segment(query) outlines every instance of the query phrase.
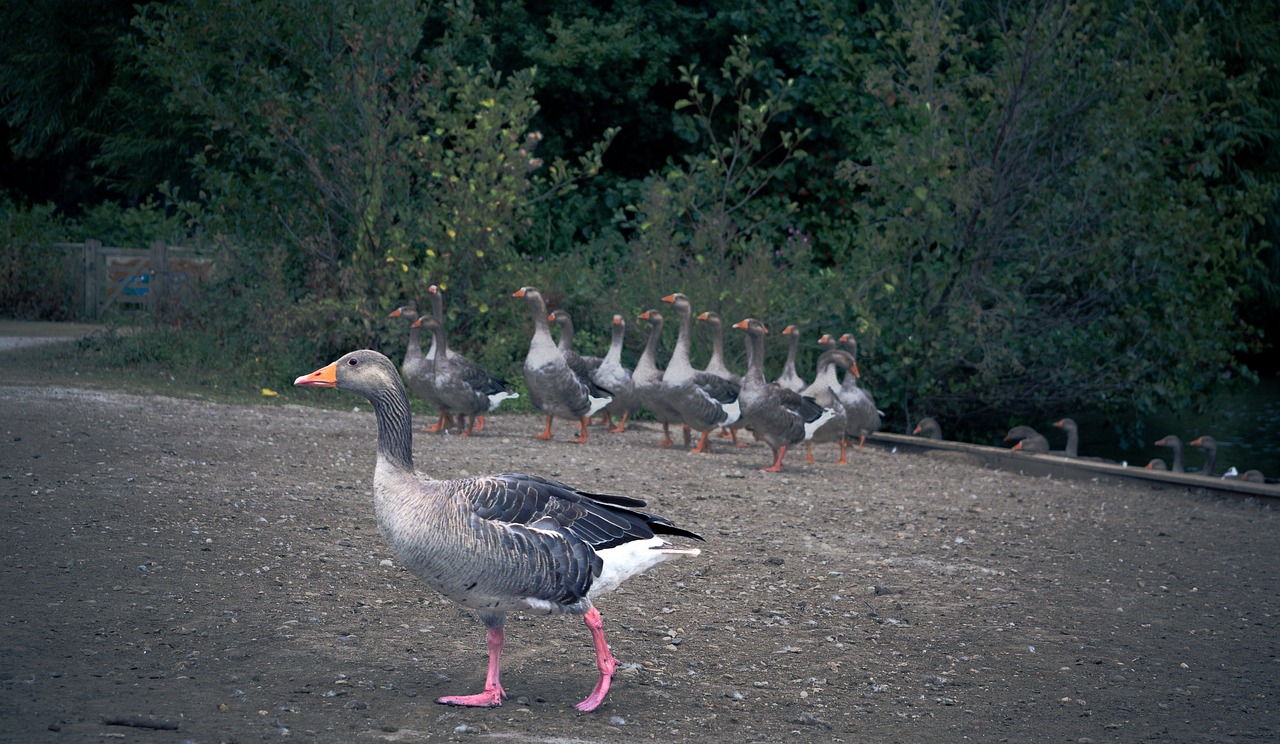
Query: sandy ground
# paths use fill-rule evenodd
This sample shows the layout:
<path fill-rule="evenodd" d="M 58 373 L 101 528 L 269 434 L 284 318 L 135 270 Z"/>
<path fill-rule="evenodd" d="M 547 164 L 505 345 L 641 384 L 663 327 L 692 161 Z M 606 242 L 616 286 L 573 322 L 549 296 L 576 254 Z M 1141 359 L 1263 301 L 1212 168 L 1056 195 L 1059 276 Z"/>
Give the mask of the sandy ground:
<path fill-rule="evenodd" d="M 475 710 L 438 706 L 435 696 L 479 691 L 486 661 L 482 629 L 468 613 L 432 594 L 388 555 L 374 523 L 370 493 L 376 427 L 364 401 L 333 391 L 314 391 L 349 405 L 341 412 L 280 405 L 242 406 L 0 381 L 1 608 L 0 741 L 22 742 L 469 741 L 944 741 L 1175 742 L 1274 741 L 1280 736 L 1280 580 L 1276 510 L 1272 503 L 1142 486 L 1035 478 L 870 447 L 839 467 L 829 446 L 811 466 L 790 455 L 783 475 L 760 474 L 768 449 L 716 446 L 709 456 L 655 448 L 657 427 L 640 424 L 617 436 L 593 429 L 587 445 L 570 445 L 567 423 L 550 443 L 532 439 L 542 422 L 530 416 L 496 416 L 476 438 L 419 434 L 414 440 L 417 467 L 439 477 L 507 471 L 536 472 L 580 487 L 647 498 L 651 509 L 706 536 L 703 556 L 666 563 L 598 603 L 620 669 L 607 702 L 592 715 L 573 711 L 595 680 L 590 638 L 577 617 L 509 619 L 503 681 L 510 698 L 501 709 Z"/>

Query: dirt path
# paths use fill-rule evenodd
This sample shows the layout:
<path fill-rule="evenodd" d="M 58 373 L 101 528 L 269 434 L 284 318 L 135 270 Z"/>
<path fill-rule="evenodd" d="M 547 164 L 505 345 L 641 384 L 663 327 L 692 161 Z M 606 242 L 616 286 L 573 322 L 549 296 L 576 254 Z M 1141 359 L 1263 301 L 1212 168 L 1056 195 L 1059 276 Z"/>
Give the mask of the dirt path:
<path fill-rule="evenodd" d="M 143 742 L 350 741 L 436 741 L 490 738 L 519 741 L 782 741 L 1273 741 L 1280 736 L 1280 580 L 1276 509 L 1253 500 L 1225 500 L 1179 490 L 1035 479 L 932 458 L 867 449 L 841 468 L 828 447 L 814 466 L 792 458 L 781 477 L 756 472 L 769 458 L 763 446 L 699 456 L 654 448 L 656 429 L 643 425 L 612 437 L 594 429 L 587 445 L 532 440 L 541 423 L 529 416 L 499 416 L 474 440 L 418 434 L 416 465 L 437 477 L 526 470 L 580 486 L 648 498 L 651 509 L 707 536 L 703 557 L 667 563 L 599 602 L 610 643 L 623 666 L 601 711 L 581 716 L 571 708 L 594 684 L 590 638 L 577 618 L 510 618 L 503 681 L 511 699 L 499 710 L 464 710 L 438 706 L 434 696 L 478 691 L 485 676 L 483 630 L 467 613 L 430 593 L 388 556 L 374 524 L 370 494 L 375 432 L 372 414 L 275 406 L 246 407 L 60 388 L 0 386 L 0 497 L 3 501 L 3 639 L 0 644 L 0 741 L 102 742 L 105 737 Z"/>

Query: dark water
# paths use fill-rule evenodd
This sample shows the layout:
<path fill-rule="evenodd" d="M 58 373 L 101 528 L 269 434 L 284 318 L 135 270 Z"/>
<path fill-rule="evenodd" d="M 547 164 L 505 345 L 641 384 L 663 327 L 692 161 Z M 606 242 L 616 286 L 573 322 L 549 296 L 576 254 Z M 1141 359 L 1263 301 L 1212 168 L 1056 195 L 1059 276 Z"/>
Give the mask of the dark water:
<path fill-rule="evenodd" d="M 1080 454 L 1100 456 L 1142 467 L 1152 458 L 1160 458 L 1172 464 L 1172 450 L 1155 446 L 1153 442 L 1172 433 L 1187 443 L 1203 435 L 1211 435 L 1218 443 L 1218 455 L 1214 471 L 1220 475 L 1233 465 L 1241 474 L 1250 469 L 1258 469 L 1269 477 L 1280 477 L 1280 378 L 1270 378 L 1236 393 L 1220 396 L 1202 413 L 1169 411 L 1151 417 L 1145 423 L 1142 441 L 1127 446 L 1103 420 L 1085 416 L 1074 417 L 1080 429 Z M 1204 462 L 1204 452 L 1197 448 L 1185 447 L 1184 463 L 1188 472 L 1200 471 Z M 1065 434 L 1050 426 L 1040 428 L 1055 449 L 1065 446 Z"/>

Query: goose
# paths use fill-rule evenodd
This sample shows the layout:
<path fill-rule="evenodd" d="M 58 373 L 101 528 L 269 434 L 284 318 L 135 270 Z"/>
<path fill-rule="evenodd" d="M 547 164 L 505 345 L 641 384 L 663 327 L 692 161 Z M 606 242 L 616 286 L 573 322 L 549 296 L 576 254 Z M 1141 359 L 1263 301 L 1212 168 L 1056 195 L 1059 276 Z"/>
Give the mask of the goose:
<path fill-rule="evenodd" d="M 763 439 L 773 449 L 774 463 L 760 470 L 767 472 L 781 472 L 787 446 L 811 439 L 820 428 L 836 415 L 834 409 L 821 407 L 815 399 L 765 381 L 763 369 L 764 337 L 768 332 L 764 324 L 754 318 L 746 318 L 732 326 L 746 333 L 747 371 L 744 376 L 739 400 L 742 410 L 742 423 Z"/>
<path fill-rule="evenodd" d="M 1167 435 L 1154 443 L 1155 446 L 1168 447 L 1173 450 L 1173 456 L 1170 468 L 1171 472 L 1176 472 L 1180 473 L 1185 472 L 1183 461 L 1183 444 L 1180 438 L 1175 435 Z"/>
<path fill-rule="evenodd" d="M 1145 469 L 1159 471 L 1168 471 L 1169 468 L 1166 462 L 1162 459 L 1158 458 L 1154 458 L 1145 465 Z"/>
<path fill-rule="evenodd" d="M 856 363 L 857 351 L 857 342 L 851 334 L 845 333 L 838 340 L 843 343 L 854 360 L 842 383 L 842 397 L 846 410 L 849 435 L 859 437 L 858 452 L 862 451 L 866 438 L 879 430 L 882 424 L 884 413 L 877 408 L 874 398 L 869 391 L 859 386 L 860 373 Z"/>
<path fill-rule="evenodd" d="M 708 451 L 708 433 L 716 427 L 731 427 L 740 417 L 740 407 L 738 401 L 739 387 L 730 381 L 693 369 L 690 358 L 692 312 L 688 298 L 679 292 L 661 298 L 672 305 L 680 318 L 677 342 L 662 379 L 662 394 L 692 430 L 701 432 L 701 439 L 691 452 L 700 453 Z"/>
<path fill-rule="evenodd" d="M 554 415 L 577 417 L 581 425 L 579 437 L 570 442 L 582 443 L 586 441 L 587 420 L 611 401 L 610 396 L 597 388 L 588 378 L 584 379 L 575 374 L 565 357 L 557 347 L 550 334 L 545 301 L 534 287 L 523 287 L 512 295 L 517 298 L 523 298 L 532 313 L 535 327 L 524 367 L 525 379 L 532 403 L 546 415 L 546 428 L 536 438 L 548 440 L 552 438 L 551 426 Z"/>
<path fill-rule="evenodd" d="M 463 427 L 462 436 L 469 437 L 476 427 L 477 419 L 482 418 L 484 413 L 495 410 L 503 401 L 518 398 L 519 394 L 511 391 L 506 381 L 491 374 L 462 355 L 451 352 L 443 329 L 434 317 L 419 318 L 414 325 L 426 328 L 432 332 L 439 352 L 434 367 L 434 387 L 437 395 L 447 409 L 456 412 L 459 417 L 459 425 Z"/>
<path fill-rule="evenodd" d="M 940 426 L 937 420 L 931 417 L 926 417 L 920 420 L 913 431 L 914 435 L 926 437 L 931 439 L 940 440 L 943 438 Z"/>
<path fill-rule="evenodd" d="M 1021 425 L 1010 428 L 1002 440 L 1005 442 L 1018 442 L 1030 436 L 1042 436 L 1032 427 L 1024 425 Z"/>
<path fill-rule="evenodd" d="M 1050 447 L 1047 438 L 1037 432 L 1033 432 L 1019 440 L 1011 449 L 1014 451 L 1019 451 L 1038 454 L 1050 454 Z"/>
<path fill-rule="evenodd" d="M 413 325 L 419 318 L 415 305 L 407 305 L 396 308 L 388 316 L 401 318 L 410 324 L 409 341 L 401 369 L 404 381 L 412 391 L 433 407 L 440 411 L 440 417 L 436 423 L 423 427 L 426 432 L 433 433 L 447 430 L 453 423 L 450 413 L 442 407 L 434 392 L 434 360 L 437 353 L 437 347 L 434 337 L 427 353 L 422 353 L 420 343 L 420 329 Z"/>
<path fill-rule="evenodd" d="M 1078 458 L 1079 434 L 1078 426 L 1072 418 L 1064 418 L 1054 422 L 1053 426 L 1064 430 L 1067 435 L 1067 443 L 1064 451 L 1065 457 Z"/>
<path fill-rule="evenodd" d="M 372 404 L 378 428 L 373 497 L 379 531 L 398 561 L 437 592 L 476 613 L 486 628 L 489 661 L 483 693 L 438 697 L 438 704 L 496 708 L 506 696 L 500 680 L 500 660 L 504 642 L 505 613 L 581 614 L 593 640 L 599 677 L 591 694 L 575 706 L 584 713 L 598 708 L 608 692 L 617 665 L 604 638 L 603 621 L 593 601 L 629 578 L 671 558 L 701 554 L 698 548 L 673 546 L 663 536 L 702 540 L 697 533 L 675 526 L 669 519 L 640 510 L 647 502 L 631 497 L 591 493 L 534 475 L 504 474 L 439 481 L 413 469 L 412 431 L 407 394 L 392 362 L 374 350 L 357 350 L 295 381 L 295 386 L 336 388 L 363 396 Z"/>
<path fill-rule="evenodd" d="M 723 323 L 722 318 L 717 312 L 707 311 L 698 315 L 697 320 L 707 323 L 711 330 L 712 342 L 712 349 L 711 356 L 704 370 L 706 372 L 731 381 L 737 384 L 741 383 L 741 376 L 734 373 L 728 368 L 724 360 L 723 331 Z"/>
<path fill-rule="evenodd" d="M 834 349 L 823 352 L 818 359 L 814 382 L 804 389 L 800 394 L 813 398 L 821 407 L 833 409 L 835 415 L 813 435 L 812 441 L 819 442 L 838 441 L 840 446 L 840 457 L 836 464 L 846 464 L 847 416 L 843 402 L 840 398 L 841 385 L 838 373 L 838 365 L 843 364 L 847 367 L 853 363 L 853 357 L 843 350 Z M 814 462 L 811 452 L 810 442 L 806 440 L 806 462 Z"/>
<path fill-rule="evenodd" d="M 634 392 L 643 405 L 650 410 L 663 429 L 663 440 L 656 446 L 663 447 L 672 446 L 669 429 L 671 424 L 681 424 L 683 420 L 678 411 L 670 404 L 662 390 L 663 371 L 656 364 L 656 350 L 664 323 L 664 316 L 657 309 L 650 309 L 638 316 L 652 325 L 644 348 L 632 374 Z M 684 444 L 688 446 L 690 437 L 689 430 L 685 426 L 684 435 Z"/>
<path fill-rule="evenodd" d="M 1260 470 L 1255 469 L 1248 470 L 1241 476 L 1243 480 L 1251 482 L 1264 483 L 1268 481 L 1265 476 Z"/>
<path fill-rule="evenodd" d="M 557 347 L 564 356 L 570 367 L 580 377 L 591 377 L 603 361 L 600 357 L 580 355 L 573 347 L 574 327 L 571 316 L 565 309 L 557 309 L 548 316 L 548 321 L 555 323 L 560 326 L 561 332 Z"/>
<path fill-rule="evenodd" d="M 620 414 L 621 418 L 617 426 L 608 430 L 613 433 L 623 433 L 629 415 L 638 409 L 639 403 L 634 388 L 633 373 L 622 364 L 622 355 L 626 324 L 622 315 L 614 314 L 611 323 L 611 343 L 608 351 L 591 377 L 598 387 L 611 391 L 613 398 L 612 402 L 603 410 L 604 423 L 607 427 L 614 414 Z"/>
<path fill-rule="evenodd" d="M 1217 444 L 1214 437 L 1208 435 L 1204 435 L 1190 442 L 1190 446 L 1199 447 L 1205 451 L 1205 463 L 1199 474 L 1211 477 L 1215 475 L 1214 470 L 1216 462 L 1217 450 Z"/>
<path fill-rule="evenodd" d="M 716 311 L 707 311 L 696 316 L 698 320 L 707 323 L 711 331 L 712 341 L 712 350 L 710 359 L 703 371 L 729 381 L 740 386 L 742 378 L 727 367 L 724 360 L 723 331 L 723 319 Z M 721 436 L 730 438 L 735 446 L 744 447 L 750 446 L 739 441 L 737 434 L 738 427 L 727 427 L 722 429 Z"/>
<path fill-rule="evenodd" d="M 789 344 L 783 370 L 775 382 L 788 390 L 801 393 L 806 387 L 806 382 L 797 374 L 796 361 L 800 336 L 798 328 L 794 325 L 787 325 L 781 333 L 787 338 Z"/>

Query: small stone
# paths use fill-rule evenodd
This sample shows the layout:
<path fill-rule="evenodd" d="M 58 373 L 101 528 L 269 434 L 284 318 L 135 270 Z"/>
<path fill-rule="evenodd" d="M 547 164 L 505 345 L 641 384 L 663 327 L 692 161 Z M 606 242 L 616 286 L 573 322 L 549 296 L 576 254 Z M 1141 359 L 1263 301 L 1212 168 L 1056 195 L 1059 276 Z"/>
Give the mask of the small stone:
<path fill-rule="evenodd" d="M 368 707 L 366 703 L 360 700 L 353 699 L 344 704 L 344 709 L 355 710 L 364 710 Z"/>
<path fill-rule="evenodd" d="M 610 718 L 610 724 L 619 727 L 627 725 L 626 721 L 623 717 L 615 715 Z"/>

